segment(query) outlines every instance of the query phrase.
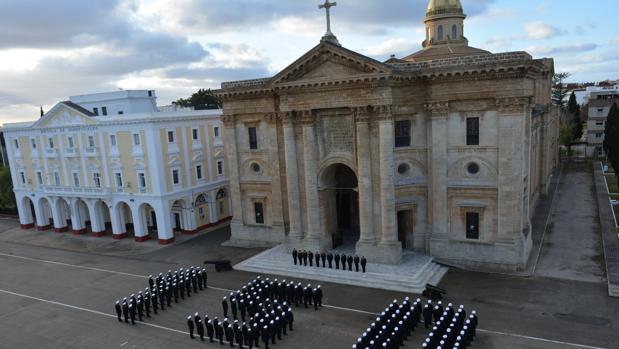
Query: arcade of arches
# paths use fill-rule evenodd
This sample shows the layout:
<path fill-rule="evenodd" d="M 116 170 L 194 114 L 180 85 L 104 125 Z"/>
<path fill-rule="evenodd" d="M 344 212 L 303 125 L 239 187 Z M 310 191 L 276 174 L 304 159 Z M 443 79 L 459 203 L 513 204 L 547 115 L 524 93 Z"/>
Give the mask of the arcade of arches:
<path fill-rule="evenodd" d="M 229 221 L 231 215 L 228 192 L 224 187 L 210 192 L 199 193 L 193 198 L 189 197 L 179 198 L 168 203 L 158 200 L 146 201 L 139 198 L 124 200 L 104 200 L 97 198 L 55 197 L 50 196 L 24 195 L 18 198 L 18 205 L 21 227 L 25 229 L 35 228 L 40 231 L 52 230 L 58 233 L 72 231 L 74 235 L 88 234 L 99 237 L 111 234 L 114 239 L 132 238 L 139 242 L 156 239 L 162 244 L 168 244 L 174 241 L 176 234 L 193 234 Z"/>

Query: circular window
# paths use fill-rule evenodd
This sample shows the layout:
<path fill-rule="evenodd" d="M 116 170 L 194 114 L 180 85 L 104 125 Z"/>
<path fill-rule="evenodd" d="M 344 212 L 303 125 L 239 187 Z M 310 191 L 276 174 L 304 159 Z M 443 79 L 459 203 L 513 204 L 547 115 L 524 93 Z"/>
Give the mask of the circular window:
<path fill-rule="evenodd" d="M 397 169 L 398 173 L 402 175 L 407 174 L 409 171 L 409 165 L 405 163 L 403 163 L 399 165 Z"/>
<path fill-rule="evenodd" d="M 259 164 L 255 163 L 254 162 L 251 166 L 251 169 L 255 172 L 257 173 L 261 171 L 261 168 Z"/>
<path fill-rule="evenodd" d="M 474 175 L 478 174 L 480 170 L 479 165 L 475 163 L 471 163 L 467 165 L 467 170 L 469 174 Z"/>

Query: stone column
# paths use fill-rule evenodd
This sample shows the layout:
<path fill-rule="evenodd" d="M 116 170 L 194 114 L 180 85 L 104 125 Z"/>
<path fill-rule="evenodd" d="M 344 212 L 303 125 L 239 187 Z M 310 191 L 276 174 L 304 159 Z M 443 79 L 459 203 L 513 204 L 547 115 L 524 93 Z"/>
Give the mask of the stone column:
<path fill-rule="evenodd" d="M 52 200 L 51 205 L 52 216 L 53 220 L 54 230 L 57 233 L 61 233 L 67 231 L 68 229 L 64 215 L 59 208 L 58 203 L 59 200 L 63 200 L 60 198 L 56 198 Z"/>
<path fill-rule="evenodd" d="M 380 181 L 381 222 L 382 232 L 380 239 L 380 244 L 383 250 L 382 257 L 384 263 L 393 264 L 398 264 L 401 259 L 401 244 L 398 240 L 397 234 L 395 204 L 395 179 L 394 156 L 394 124 L 390 106 L 383 106 L 378 108 L 379 130 L 379 160 L 381 172 Z"/>
<path fill-rule="evenodd" d="M 289 231 L 288 240 L 291 249 L 297 247 L 303 237 L 300 204 L 299 179 L 296 146 L 294 123 L 294 115 L 290 112 L 286 112 L 282 115 L 284 138 L 284 146 L 286 162 L 286 174 L 287 196 L 289 216 Z"/>
<path fill-rule="evenodd" d="M 172 226 L 172 220 L 170 211 L 168 203 L 163 200 L 159 202 L 155 202 L 152 206 L 155 211 L 156 219 L 157 223 L 158 237 L 158 241 L 160 245 L 167 245 L 173 243 L 175 240 L 175 238 Z"/>
<path fill-rule="evenodd" d="M 446 242 L 448 238 L 447 234 L 448 220 L 447 193 L 447 176 L 448 172 L 447 163 L 447 127 L 448 103 L 433 103 L 425 105 L 430 117 L 429 148 L 429 157 L 428 161 L 430 165 L 429 178 L 429 200 L 430 220 L 432 225 L 431 234 L 427 242 L 426 250 L 432 255 L 441 256 L 445 254 L 440 252 L 446 247 L 440 242 Z"/>
<path fill-rule="evenodd" d="M 150 238 L 146 221 L 145 216 L 146 212 L 141 212 L 140 206 L 136 205 L 131 208 L 133 225 L 134 233 L 134 237 L 135 241 L 139 242 L 143 242 L 149 240 Z M 159 219 L 157 219 L 157 223 L 159 226 Z"/>
<path fill-rule="evenodd" d="M 97 200 L 89 200 L 86 202 L 88 207 L 91 224 L 91 229 L 94 236 L 100 237 L 105 235 L 105 229 L 103 220 L 99 211 L 97 207 Z"/>
<path fill-rule="evenodd" d="M 307 232 L 303 245 L 305 249 L 315 251 L 320 250 L 324 250 L 324 241 L 321 230 L 317 172 L 318 168 L 317 159 L 317 150 L 318 146 L 316 141 L 315 122 L 315 118 L 310 111 L 304 111 L 302 114 L 304 153 L 305 177 Z"/>
<path fill-rule="evenodd" d="M 110 212 L 112 227 L 113 236 L 117 236 L 118 237 L 123 238 L 127 237 L 126 227 L 126 223 L 123 218 L 123 214 L 119 213 L 119 207 L 113 206 L 110 210 Z M 92 215 L 91 217 L 91 225 L 92 223 Z"/>
<path fill-rule="evenodd" d="M 243 225 L 243 213 L 241 200 L 240 179 L 238 164 L 238 158 L 237 141 L 234 115 L 225 115 L 223 118 L 225 137 L 225 144 L 227 159 L 227 163 L 229 171 L 230 187 L 230 192 L 232 204 L 232 210 L 233 218 L 231 224 L 233 227 L 232 233 L 234 234 L 234 225 Z"/>
<path fill-rule="evenodd" d="M 71 219 L 73 234 L 78 235 L 86 233 L 86 230 L 83 221 L 82 213 L 79 208 L 77 199 L 70 199 L 71 215 Z"/>
<path fill-rule="evenodd" d="M 280 162 L 277 125 L 278 120 L 277 113 L 269 113 L 265 116 L 266 130 L 266 135 L 265 144 L 268 150 L 268 155 L 267 159 L 270 165 L 271 189 L 271 207 L 269 215 L 271 216 L 271 233 L 277 241 L 284 241 L 286 237 L 284 222 L 282 190 L 282 181 L 280 167 Z"/>
<path fill-rule="evenodd" d="M 373 215 L 373 194 L 370 143 L 369 116 L 367 108 L 359 108 L 355 110 L 356 116 L 357 142 L 357 158 L 359 182 L 359 206 L 360 228 L 360 239 L 356 247 L 358 254 L 366 255 L 365 248 L 368 248 L 376 243 L 376 238 L 374 230 Z"/>
<path fill-rule="evenodd" d="M 21 229 L 29 229 L 34 227 L 35 223 L 33 219 L 32 213 L 29 202 L 25 203 L 25 200 L 23 196 L 18 196 L 20 197 L 16 197 L 17 206 Z"/>

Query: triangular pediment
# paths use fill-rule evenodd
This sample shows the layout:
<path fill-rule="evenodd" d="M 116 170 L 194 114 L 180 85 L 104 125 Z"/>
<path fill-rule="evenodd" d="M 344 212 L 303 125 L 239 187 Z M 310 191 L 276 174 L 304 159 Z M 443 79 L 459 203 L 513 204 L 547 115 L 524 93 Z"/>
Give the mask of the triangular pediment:
<path fill-rule="evenodd" d="M 97 122 L 80 110 L 76 108 L 73 108 L 63 102 L 60 102 L 51 109 L 40 119 L 32 126 L 37 127 L 54 127 L 77 126 L 87 126 L 96 124 Z"/>
<path fill-rule="evenodd" d="M 392 71 L 390 67 L 380 62 L 368 57 L 342 47 L 328 43 L 321 43 L 274 77 L 272 81 L 274 84 L 301 81 L 326 80 L 339 80 L 366 75 L 388 74 Z"/>

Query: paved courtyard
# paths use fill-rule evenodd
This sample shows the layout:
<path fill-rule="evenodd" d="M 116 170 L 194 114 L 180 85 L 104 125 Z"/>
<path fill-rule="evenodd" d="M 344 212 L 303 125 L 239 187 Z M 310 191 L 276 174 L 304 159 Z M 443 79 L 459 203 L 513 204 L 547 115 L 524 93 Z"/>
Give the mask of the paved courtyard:
<path fill-rule="evenodd" d="M 197 311 L 221 318 L 220 301 L 223 296 L 255 276 L 246 272 L 209 273 L 210 289 L 173 307 L 145 323 L 134 327 L 116 322 L 113 307 L 115 300 L 145 287 L 146 275 L 190 265 L 200 265 L 204 259 L 230 258 L 234 264 L 258 253 L 260 249 L 241 249 L 219 246 L 230 234 L 223 229 L 162 248 L 139 247 L 128 253 L 112 254 L 108 243 L 90 244 L 86 250 L 67 236 L 50 233 L 23 232 L 55 241 L 47 246 L 33 246 L 30 239 L 14 237 L 16 221 L 0 220 L 0 348 L 192 348 L 221 346 L 189 340 L 184 319 L 190 313 Z M 589 211 L 590 187 L 587 181 L 589 172 L 577 168 L 573 171 L 565 171 L 559 191 L 558 203 L 578 197 L 570 202 L 582 212 L 570 215 L 569 205 L 555 204 L 551 232 L 547 234 L 536 276 L 529 278 L 452 270 L 443 278 L 440 286 L 448 290 L 448 301 L 465 304 L 469 309 L 477 309 L 480 315 L 480 332 L 472 348 L 550 348 L 619 348 L 619 299 L 608 297 L 595 252 L 596 231 L 595 214 Z M 323 283 L 326 307 L 319 311 L 296 309 L 295 314 L 295 331 L 274 347 L 282 348 L 349 348 L 378 312 L 391 300 L 416 295 L 351 286 Z M 592 224 L 577 224 L 578 229 L 569 230 L 563 238 L 558 234 L 568 229 L 562 220 L 569 216 Z M 419 330 L 405 348 L 418 348 L 425 334 Z M 563 240 L 570 240 L 570 247 L 563 244 Z M 568 258 L 561 257 L 570 251 Z"/>

